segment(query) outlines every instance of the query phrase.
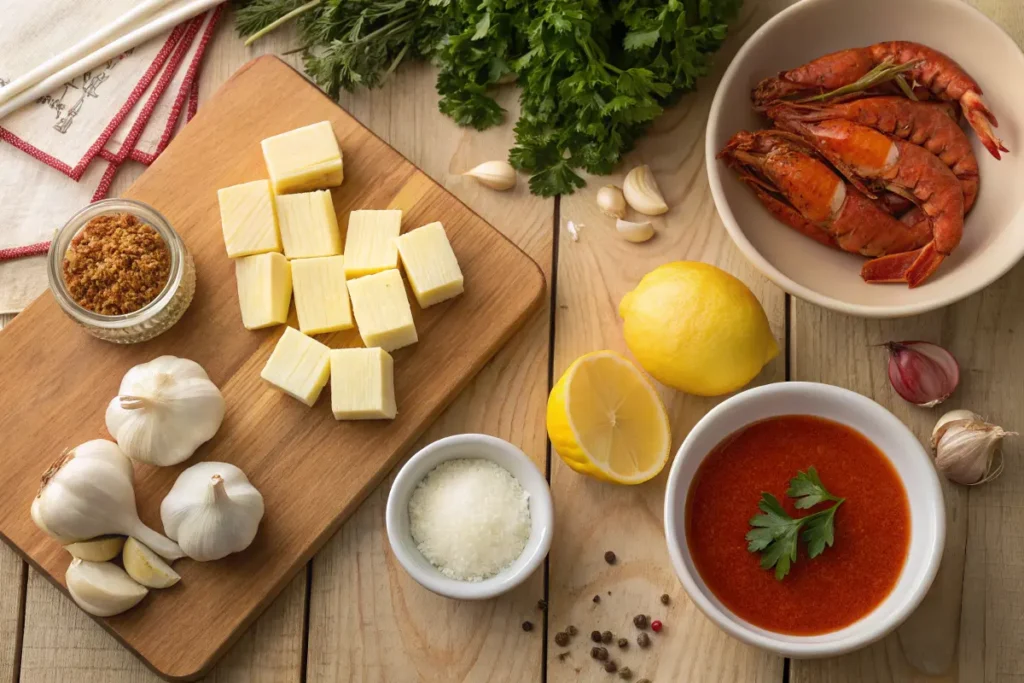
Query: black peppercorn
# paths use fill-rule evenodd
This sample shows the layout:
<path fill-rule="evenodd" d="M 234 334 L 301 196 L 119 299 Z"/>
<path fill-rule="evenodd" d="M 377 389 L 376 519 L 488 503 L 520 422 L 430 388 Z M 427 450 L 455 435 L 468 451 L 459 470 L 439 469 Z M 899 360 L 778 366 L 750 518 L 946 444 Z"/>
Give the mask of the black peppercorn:
<path fill-rule="evenodd" d="M 533 623 L 529 621 L 525 621 L 522 623 L 522 627 L 523 631 L 527 632 L 532 631 L 533 627 Z"/>
<path fill-rule="evenodd" d="M 567 634 L 570 636 L 574 636 L 578 634 L 578 629 L 573 625 L 569 625 L 566 629 Z"/>
<path fill-rule="evenodd" d="M 595 595 L 593 598 L 593 602 L 595 603 L 599 603 L 600 601 L 600 597 L 599 595 Z"/>
<path fill-rule="evenodd" d="M 596 646 L 591 649 L 591 657 L 595 659 L 600 661 L 604 661 L 608 659 L 608 653 L 607 649 L 603 647 Z"/>
<path fill-rule="evenodd" d="M 611 565 L 615 564 L 616 560 L 616 556 L 614 552 L 610 550 L 604 553 L 604 558 L 607 563 Z"/>
<path fill-rule="evenodd" d="M 605 670 L 609 673 L 615 673 L 619 667 L 617 665 L 612 659 L 605 664 Z"/>
<path fill-rule="evenodd" d="M 593 642 L 597 643 L 601 643 L 601 632 L 595 630 L 591 633 L 590 637 Z"/>
<path fill-rule="evenodd" d="M 624 649 L 628 647 L 629 642 L 626 638 L 622 637 L 620 637 L 617 641 L 617 643 L 618 647 Z"/>
<path fill-rule="evenodd" d="M 649 646 L 651 641 L 647 633 L 640 633 L 637 639 L 637 643 L 641 648 L 645 648 Z"/>
<path fill-rule="evenodd" d="M 547 608 L 547 604 L 546 600 L 542 599 L 540 599 L 537 603 L 537 608 L 542 611 L 546 610 Z"/>
<path fill-rule="evenodd" d="M 629 667 L 623 667 L 619 672 L 619 677 L 625 680 L 630 680 L 634 674 Z"/>
<path fill-rule="evenodd" d="M 554 642 L 559 646 L 565 647 L 569 642 L 569 635 L 564 632 L 557 632 L 554 637 Z"/>
<path fill-rule="evenodd" d="M 602 642 L 606 644 L 611 643 L 613 636 L 612 632 L 608 631 L 604 631 L 601 635 Z"/>
<path fill-rule="evenodd" d="M 666 605 L 670 604 L 671 600 L 669 595 L 667 594 L 662 594 L 660 598 L 660 602 L 664 605 Z"/>
<path fill-rule="evenodd" d="M 633 622 L 636 628 L 643 630 L 647 628 L 648 624 L 648 620 L 646 616 L 642 614 L 638 614 L 633 618 Z"/>
<path fill-rule="evenodd" d="M 649 679 L 645 678 L 637 680 L 637 683 L 651 683 L 651 681 Z"/>

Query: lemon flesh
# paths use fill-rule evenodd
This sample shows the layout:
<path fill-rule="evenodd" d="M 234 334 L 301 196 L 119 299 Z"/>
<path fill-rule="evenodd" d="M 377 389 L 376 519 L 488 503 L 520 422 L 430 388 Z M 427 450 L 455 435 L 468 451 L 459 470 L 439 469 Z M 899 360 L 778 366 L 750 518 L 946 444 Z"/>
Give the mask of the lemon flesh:
<path fill-rule="evenodd" d="M 659 267 L 647 274 L 620 303 L 619 313 L 624 322 L 624 335 L 627 346 L 647 372 L 662 383 L 686 393 L 704 396 L 716 396 L 734 391 L 748 384 L 779 351 L 764 311 L 754 294 L 738 279 L 714 266 L 699 262 L 674 262 Z"/>
<path fill-rule="evenodd" d="M 671 441 L 669 422 L 664 406 L 651 383 L 625 358 L 613 351 L 599 351 L 585 355 L 574 361 L 552 389 L 547 406 L 547 425 L 549 437 L 556 452 L 572 469 L 605 481 L 623 484 L 638 484 L 657 476 L 668 460 Z"/>

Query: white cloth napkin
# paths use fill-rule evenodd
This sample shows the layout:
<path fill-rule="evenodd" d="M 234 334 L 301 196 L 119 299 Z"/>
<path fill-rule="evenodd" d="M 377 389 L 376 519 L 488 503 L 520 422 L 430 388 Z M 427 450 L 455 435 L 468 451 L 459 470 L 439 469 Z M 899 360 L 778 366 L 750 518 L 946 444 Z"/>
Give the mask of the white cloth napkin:
<path fill-rule="evenodd" d="M 46 274 L 42 256 L 3 261 L 4 250 L 47 242 L 68 217 L 89 203 L 105 197 L 118 167 L 129 158 L 147 164 L 164 148 L 189 110 L 201 60 L 220 11 L 215 9 L 115 59 L 0 121 L 0 272 L 0 314 L 19 311 L 46 289 Z M 134 0 L 106 0 L 102 3 L 82 3 L 78 0 L 40 0 L 30 3 L 14 3 L 10 24 L 5 17 L 0 24 L 0 78 L 9 80 L 41 62 L 134 4 Z M 187 1 L 168 4 L 168 10 Z"/>

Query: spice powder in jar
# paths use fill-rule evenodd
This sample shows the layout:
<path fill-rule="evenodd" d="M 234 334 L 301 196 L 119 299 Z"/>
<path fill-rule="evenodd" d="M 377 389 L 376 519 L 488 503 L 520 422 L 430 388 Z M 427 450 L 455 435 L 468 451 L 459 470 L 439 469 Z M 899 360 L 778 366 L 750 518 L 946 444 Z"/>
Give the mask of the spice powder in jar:
<path fill-rule="evenodd" d="M 118 316 L 138 311 L 158 297 L 166 285 L 170 275 L 171 254 L 167 245 L 155 229 L 130 213 L 117 213 L 94 217 L 73 237 L 62 262 L 62 273 L 67 290 L 76 303 L 87 310 L 101 315 Z"/>

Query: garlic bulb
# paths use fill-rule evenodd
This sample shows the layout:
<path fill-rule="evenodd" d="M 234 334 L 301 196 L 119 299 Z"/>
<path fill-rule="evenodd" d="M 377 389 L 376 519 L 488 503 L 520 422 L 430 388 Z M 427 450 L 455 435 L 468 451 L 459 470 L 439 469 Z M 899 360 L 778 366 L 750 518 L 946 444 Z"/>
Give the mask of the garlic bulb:
<path fill-rule="evenodd" d="M 647 241 L 653 237 L 654 233 L 653 225 L 649 222 L 632 222 L 621 219 L 617 219 L 616 224 L 617 232 L 626 240 L 630 242 L 639 243 Z"/>
<path fill-rule="evenodd" d="M 936 468 L 951 481 L 965 485 L 977 485 L 996 479 L 1003 472 L 1003 463 L 1000 445 L 1003 438 L 1014 433 L 1005 431 L 1001 427 L 985 422 L 983 418 L 970 411 L 956 410 L 942 416 L 934 427 L 932 438 Z"/>
<path fill-rule="evenodd" d="M 498 160 L 482 163 L 462 175 L 472 177 L 485 186 L 500 191 L 508 190 L 516 186 L 517 178 L 515 169 L 506 161 Z"/>
<path fill-rule="evenodd" d="M 113 534 L 135 537 L 165 558 L 173 560 L 182 557 L 181 549 L 172 541 L 143 524 L 137 513 L 134 493 L 132 464 L 115 443 L 105 440 L 92 440 L 65 452 L 43 475 L 40 489 L 31 506 L 31 517 L 39 528 L 65 545 Z"/>
<path fill-rule="evenodd" d="M 632 169 L 626 176 L 623 183 L 624 198 L 633 209 L 645 215 L 660 215 L 668 212 L 668 207 L 664 200 L 651 169 L 645 164 Z"/>
<path fill-rule="evenodd" d="M 118 396 L 111 400 L 106 412 L 107 429 L 127 456 L 134 460 L 158 466 L 174 465 L 187 460 L 199 446 L 213 437 L 221 424 L 225 411 L 225 403 L 221 394 L 201 366 L 193 361 L 172 356 L 161 356 L 149 362 L 134 367 L 128 371 L 122 380 Z"/>
<path fill-rule="evenodd" d="M 71 597 L 87 613 L 101 617 L 109 617 L 123 612 L 135 606 L 148 594 L 148 590 L 130 578 L 124 570 L 109 562 L 91 562 L 74 558 L 66 571 L 65 582 Z"/>
<path fill-rule="evenodd" d="M 626 201 L 624 197 L 623 192 L 619 187 L 612 185 L 606 185 L 599 190 L 596 197 L 596 201 L 599 208 L 604 214 L 614 218 L 624 219 L 626 215 Z"/>
<path fill-rule="evenodd" d="M 187 556 L 198 561 L 216 560 L 245 549 L 252 543 L 264 512 L 263 497 L 240 469 L 231 464 L 215 462 L 200 462 L 183 471 L 161 504 L 161 516 L 165 530 L 171 538 L 177 541 Z"/>

